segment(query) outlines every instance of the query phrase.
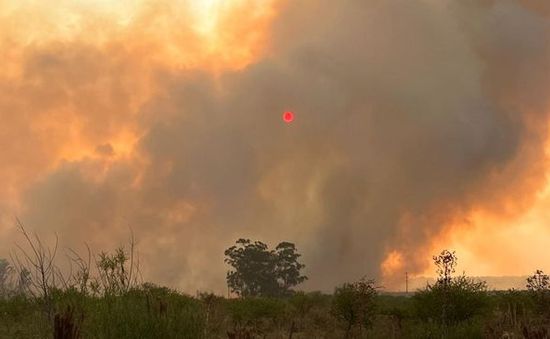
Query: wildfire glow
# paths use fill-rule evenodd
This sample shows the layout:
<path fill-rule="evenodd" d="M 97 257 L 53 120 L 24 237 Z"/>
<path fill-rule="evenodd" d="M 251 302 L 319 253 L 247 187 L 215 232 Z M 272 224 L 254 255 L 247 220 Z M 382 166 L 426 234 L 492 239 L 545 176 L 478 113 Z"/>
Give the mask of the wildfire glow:
<path fill-rule="evenodd" d="M 433 275 L 432 256 L 444 249 L 456 250 L 460 262 L 456 271 L 474 275 L 527 274 L 550 260 L 546 247 L 550 237 L 550 141 L 544 157 L 544 142 L 550 128 L 540 121 L 550 116 L 544 97 L 550 83 L 541 70 L 548 70 L 548 55 L 538 42 L 548 37 L 548 26 L 531 19 L 541 15 L 521 7 L 533 1 L 455 5 L 459 10 L 428 0 L 423 11 L 414 6 L 403 8 L 381 1 L 354 1 L 344 5 L 337 1 L 235 0 L 0 0 L 0 178 L 0 235 L 11 224 L 1 218 L 24 212 L 55 225 L 71 222 L 80 225 L 97 216 L 97 223 L 115 224 L 128 215 L 145 224 L 154 220 L 162 224 L 164 234 L 149 234 L 152 245 L 158 237 L 174 242 L 176 232 L 205 251 L 204 258 L 210 258 L 214 246 L 202 246 L 207 227 L 216 235 L 222 223 L 229 236 L 286 236 L 302 245 L 313 273 L 350 278 L 366 252 L 370 272 L 401 285 L 406 270 L 410 276 Z M 69 208 L 64 203 L 46 208 L 44 204 L 71 195 L 85 197 Z M 197 253 L 196 248 L 174 245 L 173 260 L 188 256 L 181 248 Z M 300 127 L 300 133 L 281 133 L 281 126 Z M 66 177 L 84 188 L 74 189 L 60 179 Z M 71 212 L 75 219 L 55 219 Z M 265 225 L 251 233 L 243 228 Z M 461 21 L 473 17 L 477 24 Z M 337 264 L 326 261 L 342 257 Z M 371 249 L 366 240 L 378 244 Z M 96 215 L 87 210 L 97 206 Z"/>
<path fill-rule="evenodd" d="M 220 11 L 221 11 L 222 1 L 218 0 L 192 0 L 189 4 L 196 22 L 195 26 L 198 31 L 204 34 L 210 34 L 214 33 L 215 28 L 217 20 L 218 20 Z"/>
<path fill-rule="evenodd" d="M 275 14 L 276 0 L 163 0 L 159 1 L 131 0 L 116 1 L 104 0 L 60 0 L 53 5 L 46 1 L 33 0 L 21 2 L 0 0 L 0 58 L 4 61 L 0 71 L 0 83 L 10 83 L 11 94 L 5 91 L 7 107 L 28 106 L 34 116 L 30 129 L 35 140 L 44 156 L 35 158 L 30 165 L 19 158 L 20 152 L 12 142 L 0 141 L 11 145 L 0 158 L 3 162 L 13 164 L 8 168 L 0 169 L 5 188 L 0 195 L 0 201 L 10 201 L 15 206 L 19 194 L 26 186 L 63 162 L 90 159 L 102 159 L 102 173 L 117 159 L 138 157 L 135 147 L 140 137 L 144 132 L 135 119 L 144 103 L 158 93 L 156 77 L 158 72 L 194 69 L 215 73 L 243 68 L 261 57 L 265 48 L 271 22 Z M 3 124 L 12 128 L 23 121 L 23 115 L 3 116 Z M 90 131 L 89 125 L 104 126 L 99 130 Z M 52 85 L 43 85 L 53 80 Z M 5 138 L 14 138 L 7 133 Z"/>
<path fill-rule="evenodd" d="M 400 252 L 394 250 L 387 254 L 387 255 L 384 261 L 382 262 L 381 267 L 382 273 L 384 277 L 390 276 L 403 269 L 403 258 Z"/>

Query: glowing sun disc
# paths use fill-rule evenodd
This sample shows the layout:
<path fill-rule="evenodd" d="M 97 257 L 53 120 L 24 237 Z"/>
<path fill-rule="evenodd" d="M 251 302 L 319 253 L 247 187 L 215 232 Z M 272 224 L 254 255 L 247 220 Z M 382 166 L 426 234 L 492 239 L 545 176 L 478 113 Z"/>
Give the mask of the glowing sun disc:
<path fill-rule="evenodd" d="M 294 113 L 289 111 L 288 111 L 284 113 L 283 114 L 283 118 L 284 122 L 289 123 L 291 123 L 294 119 Z"/>

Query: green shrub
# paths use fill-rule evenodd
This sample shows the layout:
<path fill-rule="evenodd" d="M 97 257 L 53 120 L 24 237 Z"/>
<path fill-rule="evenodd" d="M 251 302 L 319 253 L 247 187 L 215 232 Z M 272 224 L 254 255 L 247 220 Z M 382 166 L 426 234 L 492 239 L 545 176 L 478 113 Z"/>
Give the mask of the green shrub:
<path fill-rule="evenodd" d="M 443 339 L 441 338 L 450 339 L 478 339 L 487 338 L 483 331 L 482 321 L 478 318 L 451 325 L 445 325 L 433 322 L 415 322 L 409 325 L 407 331 L 404 331 L 403 336 L 405 338 L 418 339 L 416 338 L 435 339 Z"/>
<path fill-rule="evenodd" d="M 354 325 L 364 328 L 370 328 L 375 315 L 375 300 L 377 293 L 373 280 L 367 280 L 363 279 L 354 283 L 347 283 L 340 287 L 336 288 L 333 299 L 331 313 L 338 319 L 346 323 L 345 337 L 348 338 Z"/>
<path fill-rule="evenodd" d="M 85 319 L 84 317 L 83 336 L 88 338 L 200 338 L 204 336 L 205 327 L 204 314 L 200 302 L 190 297 L 182 295 L 168 289 L 149 286 L 134 288 L 119 296 L 105 296 L 101 298 L 87 297 L 84 309 Z"/>
<path fill-rule="evenodd" d="M 446 324 L 453 325 L 471 319 L 475 316 L 485 314 L 489 305 L 489 301 L 485 282 L 475 280 L 464 276 L 460 276 L 452 279 L 447 282 L 439 281 L 433 285 L 429 285 L 423 290 L 417 292 L 413 297 L 413 301 L 415 313 L 418 318 L 424 321 L 432 321 L 441 324 Z"/>
<path fill-rule="evenodd" d="M 229 300 L 227 304 L 227 309 L 230 316 L 234 323 L 238 326 L 242 326 L 252 324 L 256 324 L 262 321 L 270 321 L 275 322 L 283 319 L 285 308 L 285 304 L 282 300 L 269 298 L 243 298 L 241 299 L 237 299 Z"/>
<path fill-rule="evenodd" d="M 535 312 L 539 315 L 546 318 L 550 318 L 550 277 L 540 270 L 537 270 L 533 275 L 527 278 L 527 283 L 526 287 L 533 303 Z"/>
<path fill-rule="evenodd" d="M 15 338 L 36 337 L 40 337 L 46 333 L 49 333 L 47 328 L 43 327 L 48 325 L 41 320 L 41 310 L 37 303 L 36 303 L 24 296 L 20 295 L 5 299 L 0 298 L 0 338 Z"/>

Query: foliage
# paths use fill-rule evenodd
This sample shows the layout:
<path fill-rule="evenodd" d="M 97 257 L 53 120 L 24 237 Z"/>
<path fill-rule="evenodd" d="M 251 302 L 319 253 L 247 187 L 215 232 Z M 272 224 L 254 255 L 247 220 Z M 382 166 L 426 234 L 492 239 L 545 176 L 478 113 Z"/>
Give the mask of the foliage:
<path fill-rule="evenodd" d="M 550 277 L 541 270 L 537 270 L 533 275 L 527 278 L 527 283 L 526 287 L 535 305 L 536 312 L 540 315 L 545 317 L 550 318 Z"/>
<path fill-rule="evenodd" d="M 242 298 L 229 300 L 227 304 L 227 311 L 231 319 L 233 333 L 242 335 L 245 333 L 253 335 L 263 336 L 269 328 L 281 326 L 284 319 L 285 304 L 282 299 L 266 298 L 254 298 Z"/>
<path fill-rule="evenodd" d="M 416 313 L 419 318 L 423 320 L 431 320 L 443 324 L 455 324 L 472 318 L 477 315 L 483 314 L 488 303 L 486 283 L 482 281 L 478 281 L 464 276 L 454 278 L 446 284 L 440 283 L 429 285 L 423 290 L 417 292 L 413 297 Z"/>
<path fill-rule="evenodd" d="M 375 312 L 375 299 L 377 292 L 373 280 L 367 280 L 363 278 L 359 282 L 347 283 L 335 290 L 332 306 L 332 314 L 339 319 L 346 323 L 346 339 L 350 334 L 352 327 L 357 326 L 367 328 L 371 327 Z"/>
<path fill-rule="evenodd" d="M 87 295 L 75 290 L 59 290 L 52 293 L 56 307 L 56 315 L 66 316 L 66 310 L 70 310 L 77 322 L 82 319 L 80 330 L 83 338 L 200 338 L 204 336 L 205 328 L 204 314 L 200 301 L 185 295 L 164 287 L 159 287 L 153 284 L 144 284 L 131 288 L 127 291 L 117 295 L 107 294 L 100 296 Z"/>
<path fill-rule="evenodd" d="M 206 337 L 213 337 L 217 333 L 223 332 L 225 317 L 225 306 L 226 300 L 221 296 L 215 295 L 214 293 L 202 292 L 197 293 L 197 297 L 200 302 L 204 313 L 206 332 Z"/>
<path fill-rule="evenodd" d="M 292 292 L 291 288 L 301 283 L 308 278 L 302 275 L 300 271 L 306 266 L 298 262 L 300 256 L 294 244 L 287 242 L 283 242 L 277 245 L 275 250 L 270 250 L 267 245 L 259 241 L 252 242 L 248 239 L 240 239 L 235 243 L 238 245 L 228 248 L 225 252 L 225 262 L 234 268 L 227 272 L 227 282 L 231 291 L 243 297 L 258 296 L 279 296 L 288 295 Z"/>
<path fill-rule="evenodd" d="M 483 314 L 488 305 L 487 292 L 487 287 L 485 282 L 476 280 L 465 276 L 453 277 L 452 274 L 454 272 L 457 260 L 455 253 L 445 250 L 439 255 L 433 257 L 439 276 L 435 284 L 431 285 L 428 284 L 425 289 L 417 292 L 413 297 L 416 314 L 419 318 L 425 321 L 434 321 L 443 325 L 453 325 L 471 319 L 477 315 Z"/>
<path fill-rule="evenodd" d="M 509 291 L 503 291 L 493 292 L 491 296 L 492 315 L 490 319 L 487 319 L 484 325 L 484 329 L 485 337 L 490 338 L 515 337 L 520 337 L 532 338 L 524 333 L 532 333 L 540 330 L 541 323 L 535 313 L 535 305 L 530 291 L 507 290 Z"/>
<path fill-rule="evenodd" d="M 52 290 L 51 294 L 54 305 L 55 315 L 65 316 L 72 313 L 72 323 L 77 325 L 83 338 L 226 338 L 230 337 L 237 338 L 342 338 L 346 336 L 348 326 L 341 326 L 345 321 L 333 310 L 342 300 L 342 293 L 331 295 L 299 292 L 289 297 L 273 298 L 249 298 L 227 299 L 211 294 L 203 293 L 194 298 L 168 288 L 148 283 L 134 287 L 119 295 L 93 295 L 80 292 L 78 288 Z M 415 298 L 397 295 L 379 294 L 370 300 L 375 307 L 370 315 L 370 328 L 360 324 L 354 326 L 347 336 L 355 338 L 501 338 L 506 332 L 522 339 L 524 333 L 542 333 L 545 329 L 544 322 L 536 319 L 532 309 L 530 294 L 527 290 L 486 294 L 492 311 L 485 314 L 478 312 L 466 321 L 446 324 L 423 318 L 410 309 L 417 304 Z M 14 296 L 0 301 L 0 338 L 36 338 L 51 337 L 54 324 L 42 311 L 39 303 L 29 296 Z M 355 299 L 346 297 L 344 305 L 353 305 Z"/>
<path fill-rule="evenodd" d="M 300 271 L 306 266 L 298 262 L 298 260 L 301 255 L 297 253 L 297 250 L 294 244 L 289 242 L 282 242 L 277 245 L 275 249 L 276 265 L 276 275 L 279 285 L 280 293 L 284 295 L 289 293 L 292 287 L 296 286 L 307 280 L 306 276 L 301 275 Z"/>
<path fill-rule="evenodd" d="M 457 264 L 458 259 L 454 251 L 452 252 L 447 250 L 443 250 L 439 255 L 433 257 L 434 264 L 436 265 L 436 272 L 438 275 L 438 284 L 449 284 L 452 278 L 452 274 L 455 272 L 455 268 Z"/>
<path fill-rule="evenodd" d="M 323 307 L 324 304 L 327 304 L 327 297 L 319 292 L 313 292 L 307 293 L 300 291 L 292 295 L 288 300 L 293 312 L 298 316 L 296 317 L 305 316 L 311 312 L 313 308 L 319 307 Z"/>
<path fill-rule="evenodd" d="M 200 293 L 194 298 L 169 288 L 148 283 L 138 284 L 139 262 L 135 260 L 133 244 L 94 256 L 89 249 L 87 261 L 72 251 L 69 257 L 74 268 L 67 277 L 63 276 L 53 261 L 55 250 L 50 250 L 36 235 L 25 235 L 29 249 L 21 251 L 10 263 L 0 259 L 0 286 L 3 292 L 0 302 L 0 338 L 45 338 L 49 337 L 116 338 L 248 338 L 386 338 L 541 338 L 550 335 L 549 308 L 550 279 L 540 270 L 527 280 L 527 291 L 488 292 L 485 283 L 463 276 L 453 277 L 457 260 L 454 252 L 444 251 L 434 259 L 439 277 L 435 283 L 416 293 L 412 298 L 403 295 L 379 294 L 372 279 L 343 284 L 332 294 L 294 292 L 290 289 L 306 279 L 299 273 L 303 266 L 298 262 L 299 256 L 293 244 L 282 243 L 271 251 L 264 243 L 242 240 L 228 252 L 228 259 L 244 260 L 235 266 L 247 268 L 239 271 L 252 280 L 243 281 L 244 291 L 241 295 L 273 295 L 227 299 L 211 293 Z M 268 277 L 263 282 L 258 276 Z"/>
<path fill-rule="evenodd" d="M 137 279 L 136 268 L 133 261 L 133 246 L 131 251 L 132 255 L 128 256 L 123 246 L 116 249 L 115 253 L 111 254 L 104 252 L 100 253 L 96 262 L 96 265 L 99 277 L 91 282 L 91 287 L 94 292 L 97 293 L 101 292 L 107 294 L 120 294 L 126 292 L 138 283 Z M 81 278 L 84 282 L 86 278 L 85 276 Z"/>
<path fill-rule="evenodd" d="M 526 286 L 529 291 L 535 292 L 548 291 L 550 288 L 550 277 L 547 275 L 541 270 L 536 270 L 535 274 L 534 275 L 527 278 L 527 284 Z"/>
<path fill-rule="evenodd" d="M 483 319 L 475 318 L 467 321 L 454 324 L 446 325 L 434 322 L 414 322 L 409 325 L 406 332 L 404 332 L 402 337 L 414 339 L 420 338 L 439 339 L 443 338 L 446 339 L 488 339 L 486 338 L 495 339 L 500 339 L 504 337 L 489 337 L 484 333 L 483 324 Z"/>
<path fill-rule="evenodd" d="M 11 281 L 13 274 L 13 268 L 6 259 L 0 259 L 0 298 L 8 296 L 11 290 Z"/>

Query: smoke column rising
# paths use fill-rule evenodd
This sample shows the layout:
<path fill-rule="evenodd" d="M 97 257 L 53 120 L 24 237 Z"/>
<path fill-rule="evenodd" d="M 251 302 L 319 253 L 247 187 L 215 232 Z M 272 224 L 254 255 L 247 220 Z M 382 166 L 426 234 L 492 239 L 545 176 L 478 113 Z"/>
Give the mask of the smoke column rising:
<path fill-rule="evenodd" d="M 0 73 L 0 143 L 3 147 L 0 169 L 5 184 L 0 194 L 3 246 L 17 239 L 11 216 L 18 214 L 27 226 L 45 235 L 58 232 L 63 246 L 78 247 L 86 240 L 93 248 L 110 249 L 126 239 L 130 226 L 138 239 L 145 279 L 182 288 L 224 290 L 223 250 L 240 237 L 256 238 L 271 243 L 286 240 L 296 242 L 307 266 L 308 288 L 330 290 L 338 283 L 365 275 L 383 278 L 387 287 L 397 286 L 404 270 L 419 274 L 429 268 L 430 255 L 448 236 L 472 229 L 472 213 L 496 214 L 511 220 L 535 205 L 537 193 L 546 187 L 546 152 L 550 81 L 550 7 L 535 1 L 416 1 L 310 0 L 269 3 L 249 0 L 216 7 L 218 16 L 209 33 L 195 30 L 191 7 L 182 2 L 137 2 L 127 8 L 94 8 L 94 15 L 82 15 L 82 9 L 64 5 L 53 11 L 36 3 L 18 7 L 9 1 L 0 1 L 1 17 L 0 52 L 7 65 Z M 290 125 L 283 124 L 280 114 L 290 108 L 300 117 Z M 490 248 L 485 253 L 487 260 L 497 252 L 505 255 L 505 249 Z"/>

